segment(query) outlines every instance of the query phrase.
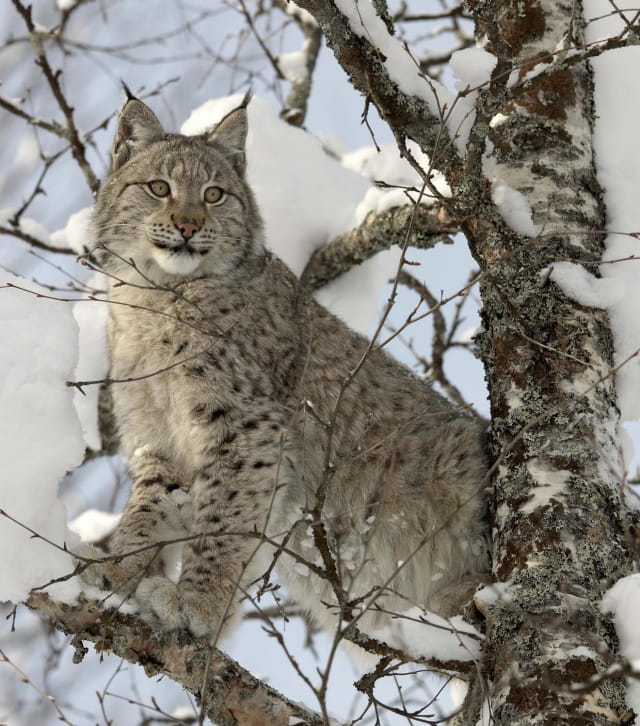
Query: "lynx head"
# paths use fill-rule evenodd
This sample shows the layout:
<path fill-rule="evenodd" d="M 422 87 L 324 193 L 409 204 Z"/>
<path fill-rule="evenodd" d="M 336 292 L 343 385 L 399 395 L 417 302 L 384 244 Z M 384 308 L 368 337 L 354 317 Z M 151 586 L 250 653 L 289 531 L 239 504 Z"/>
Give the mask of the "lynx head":
<path fill-rule="evenodd" d="M 217 126 L 200 135 L 191 137 L 165 133 L 153 112 L 140 100 L 130 97 L 120 113 L 111 154 L 111 170 L 98 195 L 93 223 L 97 257 L 105 270 L 116 277 L 128 280 L 138 277 L 135 269 L 155 282 L 205 276 L 226 275 L 241 266 L 246 259 L 262 253 L 262 224 L 254 197 L 245 179 L 245 149 L 248 99 L 222 119 Z"/>

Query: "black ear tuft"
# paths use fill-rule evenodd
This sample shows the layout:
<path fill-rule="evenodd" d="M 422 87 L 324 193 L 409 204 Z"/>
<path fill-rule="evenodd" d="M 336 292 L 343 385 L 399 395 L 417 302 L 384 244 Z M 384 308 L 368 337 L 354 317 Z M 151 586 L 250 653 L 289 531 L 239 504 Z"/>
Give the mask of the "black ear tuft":
<path fill-rule="evenodd" d="M 137 100 L 137 98 L 132 92 L 124 80 L 120 79 L 121 84 L 128 100 Z"/>
<path fill-rule="evenodd" d="M 111 152 L 112 166 L 111 170 L 115 171 L 146 146 L 155 141 L 162 139 L 165 134 L 159 121 L 153 112 L 141 101 L 133 96 L 127 87 L 123 84 L 128 97 L 118 119 L 115 136 Z"/>
<path fill-rule="evenodd" d="M 248 120 L 247 107 L 251 99 L 251 93 L 247 93 L 239 106 L 227 114 L 215 127 L 204 134 L 204 138 L 207 143 L 213 143 L 224 148 L 228 155 L 234 167 L 239 174 L 244 174 L 246 163 L 246 140 L 248 129 Z"/>

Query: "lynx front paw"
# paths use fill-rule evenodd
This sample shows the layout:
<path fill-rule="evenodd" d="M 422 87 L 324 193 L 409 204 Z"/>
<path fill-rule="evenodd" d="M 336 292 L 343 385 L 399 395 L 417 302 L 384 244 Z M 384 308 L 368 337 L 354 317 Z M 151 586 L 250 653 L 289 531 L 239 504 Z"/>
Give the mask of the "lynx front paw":
<path fill-rule="evenodd" d="M 104 560 L 108 555 L 104 552 L 87 543 L 82 543 L 75 547 L 73 553 L 75 557 L 77 565 L 81 568 L 79 575 L 83 582 L 104 591 L 112 591 L 118 588 L 126 578 L 120 567 L 112 562 L 106 561 L 91 563 L 87 560 Z"/>
<path fill-rule="evenodd" d="M 163 630 L 172 630 L 187 627 L 187 621 L 182 611 L 180 593 L 177 585 L 169 579 L 159 576 L 142 579 L 137 588 L 135 596 L 140 606 L 140 613 L 144 620 L 155 626 L 159 625 Z"/>
<path fill-rule="evenodd" d="M 83 543 L 74 549 L 77 563 L 82 568 L 79 574 L 82 581 L 101 590 L 126 595 L 132 594 L 144 573 L 149 571 L 152 565 L 148 556 L 122 557 L 106 553 L 86 543 Z M 103 560 L 93 563 L 87 563 L 89 559 L 96 560 Z"/>
<path fill-rule="evenodd" d="M 154 626 L 158 626 L 164 630 L 173 630 L 186 628 L 197 637 L 217 637 L 219 629 L 220 621 L 216 609 L 210 600 L 206 600 L 201 594 L 185 589 L 168 579 L 159 576 L 142 579 L 136 590 L 136 598 L 139 604 L 142 618 Z"/>

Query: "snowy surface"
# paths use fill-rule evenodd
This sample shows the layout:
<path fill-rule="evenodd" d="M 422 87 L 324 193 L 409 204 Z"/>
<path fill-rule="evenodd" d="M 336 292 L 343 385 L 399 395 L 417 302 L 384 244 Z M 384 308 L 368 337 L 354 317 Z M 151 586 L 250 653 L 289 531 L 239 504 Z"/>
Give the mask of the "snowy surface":
<path fill-rule="evenodd" d="M 306 25 L 317 26 L 317 23 L 315 19 L 307 10 L 303 9 L 293 0 L 288 0 L 285 9 L 286 13 L 301 20 Z"/>
<path fill-rule="evenodd" d="M 286 79 L 294 83 L 303 81 L 308 75 L 306 55 L 301 51 L 295 51 L 278 55 L 276 59 L 278 67 Z"/>
<path fill-rule="evenodd" d="M 596 277 L 590 273 L 581 265 L 567 261 L 562 261 L 553 264 L 550 273 L 551 279 L 559 285 L 566 294 L 584 306 L 590 307 L 609 308 L 621 302 L 625 296 L 627 290 L 625 280 L 620 281 L 610 277 Z"/>
<path fill-rule="evenodd" d="M 534 236 L 539 233 L 539 228 L 533 223 L 531 210 L 527 200 L 523 194 L 502 181 L 493 181 L 491 189 L 491 193 L 492 199 L 498 210 L 505 221 L 513 230 L 519 234 L 530 236 Z"/>
<path fill-rule="evenodd" d="M 52 233 L 49 242 L 54 246 L 61 248 L 70 248 L 79 255 L 85 254 L 92 246 L 89 240 L 89 222 L 92 211 L 92 207 L 86 207 L 71 215 L 65 227 Z"/>
<path fill-rule="evenodd" d="M 416 607 L 400 615 L 385 628 L 375 633 L 378 638 L 404 650 L 412 656 L 450 660 L 469 661 L 479 657 L 481 644 L 484 636 L 460 616 L 446 619 Z"/>
<path fill-rule="evenodd" d="M 595 95 L 597 118 L 594 139 L 599 180 L 603 187 L 608 219 L 607 226 L 610 233 L 606 241 L 605 261 L 617 260 L 631 255 L 640 256 L 640 241 L 629 234 L 640 232 L 640 206 L 637 199 L 640 186 L 640 137 L 637 132 L 637 119 L 640 113 L 640 80 L 637 70 L 640 65 L 640 47 L 632 47 L 606 53 L 592 61 L 595 75 Z M 622 293 L 618 300 L 607 299 L 609 288 L 603 297 L 610 316 L 615 342 L 615 364 L 619 364 L 640 348 L 640 325 L 637 320 L 640 309 L 640 260 L 600 265 L 600 274 Z M 640 359 L 635 357 L 617 373 L 619 403 L 623 420 L 640 419 Z M 587 40 L 591 42 L 619 33 L 623 28 L 622 22 L 611 11 L 611 4 L 606 0 L 586 0 L 584 15 L 588 18 L 601 18 L 587 26 Z M 621 9 L 638 7 L 632 0 L 623 0 L 615 5 Z"/>
<path fill-rule="evenodd" d="M 121 514 L 111 513 L 96 509 L 91 508 L 84 511 L 75 519 L 69 523 L 69 529 L 79 535 L 83 542 L 92 543 L 98 543 L 114 531 L 121 518 Z"/>
<path fill-rule="evenodd" d="M 473 90 L 477 89 L 489 81 L 497 62 L 497 57 L 480 47 L 471 47 L 453 52 L 450 61 L 450 67 L 457 79 L 455 86 L 460 91 Z"/>
<path fill-rule="evenodd" d="M 108 374 L 108 353 L 106 329 L 108 317 L 108 306 L 107 302 L 88 301 L 76 303 L 73 307 L 73 312 L 79 331 L 79 358 L 74 374 L 74 381 L 100 381 Z M 74 402 L 81 424 L 86 444 L 93 450 L 100 450 L 101 444 L 98 423 L 98 406 L 99 386 L 94 384 L 85 386 L 80 390 L 74 388 Z"/>
<path fill-rule="evenodd" d="M 607 308 L 609 312 L 615 343 L 614 364 L 619 365 L 629 357 L 630 361 L 617 371 L 618 397 L 622 418 L 628 422 L 640 418 L 640 361 L 633 354 L 640 349 L 640 260 L 616 261 L 640 256 L 640 244 L 634 235 L 640 230 L 640 206 L 637 201 L 640 184 L 640 138 L 637 133 L 636 120 L 640 111 L 640 81 L 637 70 L 640 59 L 640 48 L 631 47 L 607 53 L 593 60 L 597 118 L 594 137 L 598 178 L 604 189 L 609 234 L 606 240 L 605 264 L 599 266 L 601 280 L 566 263 L 555 263 L 554 278 L 566 291 L 583 304 Z M 602 602 L 602 610 L 613 614 L 622 654 L 636 669 L 640 671 L 640 632 L 638 616 L 640 609 L 640 574 L 635 574 L 621 579 L 605 595 Z M 623 29 L 622 23 L 611 11 L 611 4 L 606 0 L 585 0 L 585 18 L 598 18 L 587 25 L 587 41 L 592 42 L 615 35 Z M 629 678 L 627 695 L 628 705 L 640 714 L 640 681 Z M 632 9 L 631 17 L 635 15 L 637 4 L 628 0 L 621 0 L 615 7 Z M 627 452 L 630 447 L 626 436 L 622 442 Z"/>
<path fill-rule="evenodd" d="M 354 225 L 360 224 L 370 212 L 379 212 L 418 201 L 422 204 L 432 204 L 434 200 L 430 191 L 423 187 L 423 182 L 419 174 L 407 159 L 400 157 L 396 144 L 384 144 L 378 150 L 370 145 L 343 155 L 341 161 L 343 166 L 367 177 L 373 181 L 382 181 L 383 185 L 369 188 L 355 210 Z M 407 148 L 425 173 L 429 173 L 431 182 L 442 196 L 450 197 L 451 193 L 449 186 L 441 173 L 430 168 L 430 160 L 413 141 L 408 141 Z"/>
<path fill-rule="evenodd" d="M 254 97 L 249 104 L 249 133 L 247 143 L 248 179 L 256 195 L 266 228 L 267 245 L 288 264 L 295 274 L 300 275 L 312 252 L 335 236 L 349 230 L 352 225 L 354 210 L 370 186 L 369 180 L 346 169 L 325 153 L 319 141 L 300 129 L 293 127 L 279 119 L 272 106 L 261 98 Z M 195 110 L 181 127 L 181 132 L 189 135 L 200 133 L 216 124 L 224 115 L 241 103 L 243 97 L 239 95 L 212 100 Z"/>
<path fill-rule="evenodd" d="M 458 113 L 461 117 L 458 133 L 460 146 L 467 144 L 470 130 L 475 120 L 475 106 L 479 90 L 489 80 L 497 62 L 497 57 L 483 49 L 478 47 L 471 47 L 454 52 L 451 57 L 450 66 L 457 80 L 455 84 L 458 91 L 465 94 L 457 99 Z"/>
<path fill-rule="evenodd" d="M 84 443 L 79 422 L 73 404 L 73 392 L 65 383 L 72 377 L 77 357 L 77 329 L 70 308 L 62 303 L 43 299 L 18 290 L 0 288 L 3 315 L 0 319 L 0 380 L 3 384 L 0 388 L 0 508 L 42 536 L 61 546 L 68 540 L 65 508 L 57 497 L 58 485 L 65 472 L 81 463 L 84 451 Z M 39 539 L 31 539 L 31 534 L 6 518 L 0 517 L 0 539 L 3 549 L 3 564 L 0 570 L 0 600 L 23 601 L 30 590 L 72 570 L 73 566 L 70 556 Z M 13 284 L 25 286 L 25 281 L 0 270 L 0 285 Z M 75 595 L 75 585 L 67 583 L 57 586 L 56 596 L 67 598 Z M 29 288 L 46 293 L 32 283 L 26 283 Z"/>
<path fill-rule="evenodd" d="M 616 630 L 620 643 L 620 649 L 622 654 L 633 667 L 636 672 L 640 673 L 640 631 L 638 618 L 640 611 L 640 574 L 633 574 L 620 580 L 604 595 L 601 606 L 603 612 L 612 614 Z M 634 678 L 628 679 L 627 694 L 627 703 L 636 713 L 640 715 L 640 680 Z"/>

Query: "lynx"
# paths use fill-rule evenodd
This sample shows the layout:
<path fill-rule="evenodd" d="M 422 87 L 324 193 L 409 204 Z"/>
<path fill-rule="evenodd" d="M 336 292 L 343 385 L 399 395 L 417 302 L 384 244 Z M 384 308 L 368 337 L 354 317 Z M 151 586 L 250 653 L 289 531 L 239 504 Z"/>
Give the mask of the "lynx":
<path fill-rule="evenodd" d="M 116 564 L 93 568 L 103 585 L 135 596 L 144 618 L 165 630 L 188 628 L 196 635 L 213 639 L 228 632 L 248 588 L 273 562 L 293 599 L 324 627 L 354 617 L 365 630 L 383 626 L 390 614 L 418 604 L 448 617 L 470 597 L 488 567 L 484 491 L 487 468 L 484 425 L 466 411 L 459 410 L 411 373 L 316 303 L 289 269 L 265 249 L 260 214 L 244 175 L 248 100 L 225 117 L 215 128 L 193 138 L 165 133 L 151 109 L 131 96 L 120 113 L 112 153 L 112 166 L 98 196 L 93 223 L 95 256 L 110 282 L 110 344 L 113 405 L 123 453 L 128 459 L 133 482 L 130 498 L 111 542 Z M 167 555 L 169 540 L 183 545 L 179 567 L 171 572 Z"/>

